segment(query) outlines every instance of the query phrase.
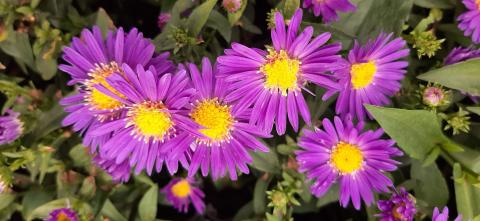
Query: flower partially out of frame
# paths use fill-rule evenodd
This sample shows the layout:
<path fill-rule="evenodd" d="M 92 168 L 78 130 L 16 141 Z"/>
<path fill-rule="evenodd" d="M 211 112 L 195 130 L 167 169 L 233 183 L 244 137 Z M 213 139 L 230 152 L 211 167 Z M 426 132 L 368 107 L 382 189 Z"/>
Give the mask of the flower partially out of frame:
<path fill-rule="evenodd" d="M 460 30 L 464 31 L 464 35 L 466 36 L 470 36 L 471 37 L 473 42 L 477 44 L 480 43 L 480 1 L 478 0 L 464 0 L 462 1 L 465 6 L 466 6 L 467 10 L 466 12 L 460 15 L 457 19 L 459 22 L 458 26 Z"/>
<path fill-rule="evenodd" d="M 8 109 L 7 111 L 6 109 L 6 114 L 2 116 L 0 116 L 0 145 L 7 144 L 12 142 L 22 135 L 23 131 L 23 122 L 19 119 L 20 113 L 16 112 L 12 110 Z"/>
<path fill-rule="evenodd" d="M 432 217 L 432 221 L 448 221 L 449 215 L 449 211 L 448 207 L 444 207 L 444 209 L 440 212 L 438 208 L 436 207 L 435 206 Z M 462 221 L 462 215 L 458 215 L 456 219 L 453 221 Z"/>
<path fill-rule="evenodd" d="M 323 22 L 328 23 L 339 20 L 339 15 L 338 17 L 337 11 L 344 12 L 352 12 L 356 10 L 356 7 L 348 0 L 304 0 L 302 6 L 306 9 L 311 8 L 315 16 L 322 16 Z"/>
<path fill-rule="evenodd" d="M 74 210 L 67 208 L 59 208 L 61 209 L 56 209 L 52 211 L 49 215 L 49 217 L 44 221 L 79 221 L 78 215 Z"/>
<path fill-rule="evenodd" d="M 387 200 L 379 200 L 377 203 L 379 209 L 380 209 L 381 213 L 375 216 L 381 217 L 380 221 L 413 221 L 416 213 L 416 201 L 414 197 L 410 194 L 402 187 L 398 189 L 393 192 L 391 198 Z"/>

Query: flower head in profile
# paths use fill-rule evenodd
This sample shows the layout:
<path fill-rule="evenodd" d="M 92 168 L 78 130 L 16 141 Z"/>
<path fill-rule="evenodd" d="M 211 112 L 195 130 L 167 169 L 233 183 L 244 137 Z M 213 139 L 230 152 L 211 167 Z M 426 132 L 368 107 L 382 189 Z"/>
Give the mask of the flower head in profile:
<path fill-rule="evenodd" d="M 432 217 L 432 221 L 448 221 L 449 215 L 449 211 L 448 207 L 444 207 L 444 209 L 440 212 L 438 208 L 436 207 L 435 206 Z M 462 221 L 462 215 L 458 215 L 456 219 L 453 221 Z"/>
<path fill-rule="evenodd" d="M 340 186 L 340 204 L 344 207 L 348 206 L 350 199 L 356 209 L 360 209 L 362 199 L 366 204 L 370 204 L 374 201 L 373 191 L 378 192 L 388 192 L 393 183 L 383 172 L 396 171 L 398 162 L 392 159 L 392 157 L 403 155 L 394 145 L 395 141 L 391 140 L 380 139 L 384 133 L 382 129 L 374 131 L 363 131 L 363 122 L 355 126 L 349 116 L 344 122 L 339 117 L 335 117 L 333 123 L 327 119 L 322 120 L 323 129 L 315 129 L 315 131 L 305 130 L 304 135 L 299 138 L 298 144 L 302 149 L 296 152 L 296 158 L 299 165 L 299 171 L 306 173 L 307 179 L 313 181 L 311 191 L 315 196 L 320 197 L 324 195 L 334 183 L 338 181 Z"/>
<path fill-rule="evenodd" d="M 299 122 L 298 117 L 299 113 L 307 124 L 311 123 L 310 113 L 304 97 L 301 91 L 308 91 L 305 86 L 310 82 L 330 90 L 323 97 L 328 98 L 331 90 L 337 89 L 337 84 L 331 80 L 327 72 L 335 70 L 342 66 L 338 62 L 342 59 L 337 54 L 341 48 L 340 44 L 325 44 L 330 38 L 330 33 L 324 33 L 319 35 L 312 40 L 313 28 L 308 27 L 300 33 L 298 32 L 302 18 L 302 10 L 298 9 L 294 14 L 287 27 L 282 15 L 278 12 L 275 13 L 275 27 L 271 31 L 273 46 L 269 47 L 266 51 L 254 48 L 249 48 L 240 44 L 232 44 L 232 48 L 225 50 L 225 55 L 218 57 L 219 71 L 226 82 L 231 83 L 232 92 L 224 99 L 228 102 L 239 100 L 242 106 L 253 105 L 249 123 L 258 125 L 269 133 L 275 123 L 277 132 L 280 136 L 286 132 L 287 118 L 294 130 L 298 130 Z"/>
<path fill-rule="evenodd" d="M 390 97 L 400 90 L 401 86 L 400 82 L 404 77 L 409 62 L 400 60 L 409 54 L 409 50 L 404 48 L 407 42 L 400 38 L 391 39 L 393 34 L 381 34 L 374 40 L 368 41 L 366 45 L 360 46 L 356 41 L 353 49 L 348 53 L 348 66 L 336 72 L 334 76 L 338 79 L 341 86 L 336 104 L 336 113 L 342 116 L 350 115 L 364 121 L 366 115 L 366 111 L 363 104 L 371 104 L 379 106 L 383 106 L 390 103 Z"/>
<path fill-rule="evenodd" d="M 117 96 L 124 96 L 119 91 L 114 88 L 105 80 L 114 73 L 123 73 L 121 66 L 124 63 L 133 67 L 138 65 L 145 66 L 154 66 L 157 72 L 161 73 L 172 71 L 174 67 L 171 61 L 167 59 L 170 54 L 166 53 L 157 56 L 154 53 L 154 45 L 140 33 L 136 29 L 132 29 L 130 32 L 126 33 L 120 28 L 113 32 L 108 32 L 106 39 L 103 38 L 100 29 L 95 26 L 92 30 L 84 29 L 79 38 L 75 37 L 72 41 L 71 46 L 65 47 L 63 57 L 67 64 L 60 65 L 59 69 L 69 74 L 72 78 L 69 82 L 70 85 L 77 84 L 78 88 L 78 93 L 64 98 L 60 103 L 65 107 L 65 111 L 69 113 L 62 123 L 65 126 L 72 125 L 75 131 L 79 131 L 83 133 L 88 130 L 93 123 L 97 121 L 106 121 L 118 118 L 125 106 L 123 103 L 105 93 L 98 90 L 97 87 L 101 85 Z"/>
<path fill-rule="evenodd" d="M 356 10 L 356 7 L 348 0 L 303 0 L 303 8 L 307 9 L 311 8 L 315 16 L 322 16 L 324 23 L 330 23 L 339 19 L 337 11 L 346 12 L 351 12 Z"/>
<path fill-rule="evenodd" d="M 203 58 L 201 71 L 193 64 L 188 64 L 187 67 L 190 73 L 193 86 L 197 91 L 192 98 L 188 109 L 191 120 L 200 125 L 199 133 L 203 136 L 192 136 L 189 134 L 180 135 L 175 139 L 182 139 L 181 143 L 187 143 L 181 147 L 174 147 L 172 151 L 172 160 L 178 156 L 182 156 L 185 152 L 191 152 L 191 158 L 189 170 L 189 176 L 193 176 L 200 168 L 203 176 L 207 176 L 210 173 L 214 179 L 222 177 L 228 172 L 231 179 L 236 181 L 237 177 L 237 167 L 240 172 L 249 174 L 248 164 L 253 162 L 248 150 L 267 152 L 269 148 L 256 139 L 270 136 L 256 127 L 249 124 L 248 119 L 251 110 L 242 106 L 236 102 L 226 101 L 226 97 L 230 83 L 225 82 L 222 78 L 217 78 L 218 73 L 216 67 L 213 67 L 208 58 Z"/>
<path fill-rule="evenodd" d="M 5 114 L 6 115 L 0 116 L 0 145 L 7 144 L 12 142 L 18 138 L 23 132 L 23 122 L 19 119 L 20 113 L 16 112 L 12 110 L 8 109 Z"/>
<path fill-rule="evenodd" d="M 161 31 L 170 20 L 171 18 L 171 14 L 169 13 L 160 13 L 159 17 L 158 15 L 157 26 L 158 26 Z"/>
<path fill-rule="evenodd" d="M 52 211 L 49 215 L 49 217 L 44 221 L 79 221 L 78 215 L 77 214 L 74 210 L 67 208 L 59 208 L 61 209 L 56 209 Z"/>
<path fill-rule="evenodd" d="M 187 213 L 191 202 L 192 203 L 197 213 L 203 214 L 205 209 L 205 205 L 203 199 L 205 195 L 200 188 L 198 188 L 197 184 L 193 178 L 174 178 L 160 191 L 165 194 L 167 201 L 171 203 L 179 212 Z"/>
<path fill-rule="evenodd" d="M 467 7 L 467 11 L 460 15 L 457 19 L 459 23 L 458 28 L 463 31 L 465 36 L 469 36 L 471 37 L 473 42 L 477 44 L 480 43 L 480 24 L 479 20 L 480 16 L 480 1 L 478 0 L 462 0 L 463 4 Z"/>
<path fill-rule="evenodd" d="M 393 193 L 390 199 L 386 200 L 379 200 L 377 203 L 378 208 L 380 209 L 381 213 L 375 216 L 381 217 L 379 221 L 413 221 L 416 213 L 416 201 L 414 197 L 410 194 L 403 188 L 400 188 Z"/>
<path fill-rule="evenodd" d="M 472 46 L 471 46 L 467 48 L 459 47 L 454 48 L 447 56 L 444 61 L 444 65 L 449 65 L 464 61 L 475 58 L 480 58 L 480 49 L 476 49 Z"/>
<path fill-rule="evenodd" d="M 98 150 L 103 158 L 115 161 L 118 165 L 128 159 L 130 165 L 138 175 L 144 169 L 150 175 L 155 167 L 158 173 L 161 169 L 167 153 L 163 150 L 170 149 L 166 146 L 181 148 L 185 144 L 174 138 L 186 132 L 197 133 L 198 126 L 183 114 L 183 110 L 195 90 L 189 87 L 190 83 L 185 71 L 180 71 L 176 74 L 164 73 L 157 73 L 155 68 L 151 66 L 147 71 L 139 64 L 134 72 L 128 65 L 124 64 L 121 68 L 124 70 L 123 74 L 116 73 L 107 79 L 108 84 L 115 88 L 123 96 L 118 96 L 103 85 L 98 85 L 96 89 L 116 99 L 126 107 L 125 112 L 116 119 L 102 124 L 91 132 L 92 136 L 100 136 L 112 134 Z M 167 164 L 170 173 L 176 172 L 178 168 L 177 163 Z M 186 157 L 179 157 L 181 163 L 186 167 Z"/>

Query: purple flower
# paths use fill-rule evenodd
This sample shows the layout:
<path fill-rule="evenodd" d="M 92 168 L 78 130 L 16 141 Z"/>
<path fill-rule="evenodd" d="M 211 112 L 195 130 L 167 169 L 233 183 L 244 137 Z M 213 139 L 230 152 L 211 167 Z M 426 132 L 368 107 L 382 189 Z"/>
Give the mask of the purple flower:
<path fill-rule="evenodd" d="M 189 87 L 190 82 L 184 70 L 174 74 L 158 74 L 152 66 L 146 71 L 141 65 L 136 66 L 136 71 L 132 70 L 128 65 L 124 64 L 121 68 L 125 71 L 121 74 L 115 73 L 107 79 L 108 84 L 124 96 L 118 96 L 103 85 L 98 85 L 96 89 L 116 99 L 126 106 L 125 112 L 118 119 L 107 122 L 93 129 L 92 136 L 101 136 L 112 133 L 114 134 L 98 150 L 102 157 L 110 160 L 114 159 L 116 164 L 120 164 L 128 159 L 130 166 L 135 169 L 136 175 L 145 169 L 150 176 L 154 166 L 157 172 L 161 171 L 162 166 L 168 154 L 165 150 L 169 150 L 173 147 L 180 148 L 185 144 L 174 138 L 178 136 L 183 137 L 182 133 L 189 132 L 193 134 L 197 134 L 198 125 L 191 121 L 188 117 L 184 116 L 184 109 L 195 90 Z M 179 164 L 173 162 L 167 162 L 167 167 L 170 173 L 176 173 Z M 186 156 L 179 157 L 181 164 L 186 166 Z"/>
<path fill-rule="evenodd" d="M 1 116 L 0 117 L 0 145 L 10 143 L 17 139 L 23 132 L 23 123 L 19 118 L 19 113 L 9 109 L 7 109 L 5 115 Z"/>
<path fill-rule="evenodd" d="M 129 180 L 130 176 L 131 168 L 127 159 L 122 162 L 118 163 L 113 159 L 106 159 L 98 154 L 93 158 L 93 162 L 99 167 L 112 177 L 113 182 L 126 182 Z"/>
<path fill-rule="evenodd" d="M 226 9 L 225 10 L 231 13 L 234 13 L 240 9 L 242 2 L 242 0 L 223 0 L 222 2 L 222 6 Z"/>
<path fill-rule="evenodd" d="M 314 180 L 310 190 L 315 196 L 320 197 L 325 194 L 328 190 L 335 182 L 339 181 L 340 187 L 340 203 L 344 208 L 349 204 L 350 198 L 356 210 L 360 209 L 362 198 L 366 204 L 370 204 L 374 199 L 372 191 L 379 192 L 389 192 L 388 187 L 393 186 L 392 182 L 383 172 L 396 170 L 399 163 L 391 158 L 395 156 L 399 156 L 403 153 L 396 148 L 395 149 L 393 140 L 388 140 L 380 139 L 384 134 L 382 129 L 362 132 L 363 126 L 363 121 L 357 125 L 353 125 L 351 117 L 348 117 L 344 122 L 338 117 L 334 117 L 334 124 L 327 119 L 323 119 L 323 130 L 316 128 L 315 131 L 305 130 L 298 143 L 302 150 L 296 151 L 296 158 L 299 165 L 299 171 L 306 173 L 308 180 Z"/>
<path fill-rule="evenodd" d="M 440 213 L 438 208 L 436 207 L 435 207 L 433 212 L 432 221 L 448 221 L 449 214 L 449 210 L 448 207 L 444 207 L 443 211 Z M 453 221 L 462 221 L 462 215 L 458 215 L 456 219 Z"/>
<path fill-rule="evenodd" d="M 281 135 L 285 133 L 287 117 L 294 130 L 298 131 L 298 112 L 307 124 L 311 124 L 310 114 L 302 90 L 309 92 L 304 86 L 310 82 L 325 87 L 330 90 L 324 95 L 324 99 L 331 95 L 330 91 L 337 89 L 337 84 L 329 78 L 331 76 L 324 73 L 340 68 L 340 58 L 337 54 L 341 48 L 340 44 L 324 45 L 330 38 L 330 33 L 324 33 L 311 40 L 313 33 L 313 27 L 308 27 L 301 33 L 297 34 L 302 18 L 302 10 L 298 9 L 292 17 L 287 29 L 285 25 L 284 18 L 278 11 L 275 15 L 275 28 L 271 30 L 273 46 L 266 51 L 254 48 L 249 48 L 243 45 L 234 43 L 231 49 L 225 50 L 225 55 L 218 58 L 219 72 L 231 86 L 232 91 L 224 100 L 228 102 L 239 100 L 243 107 L 254 104 L 250 118 L 250 123 L 258 125 L 266 131 L 270 132 L 275 122 L 277 134 Z"/>
<path fill-rule="evenodd" d="M 62 123 L 65 126 L 73 125 L 74 130 L 84 133 L 96 120 L 104 121 L 118 118 L 121 110 L 125 108 L 124 104 L 102 92 L 96 89 L 97 85 L 102 85 L 118 96 L 123 96 L 115 89 L 107 83 L 106 78 L 115 73 L 122 73 L 121 64 L 125 63 L 134 67 L 138 65 L 147 66 L 153 65 L 158 73 L 162 73 L 172 71 L 174 67 L 171 61 L 168 60 L 169 53 L 165 53 L 157 56 L 154 55 L 154 46 L 148 39 L 143 38 L 143 34 L 134 29 L 127 33 L 121 28 L 114 32 L 109 32 L 106 39 L 103 39 L 99 28 L 95 26 L 92 30 L 84 29 L 81 34 L 80 38 L 74 38 L 70 47 L 65 47 L 63 58 L 68 64 L 62 64 L 58 68 L 69 74 L 73 79 L 68 83 L 71 85 L 77 83 L 79 87 L 78 92 L 80 93 L 64 98 L 60 103 L 65 107 L 65 111 L 69 113 Z"/>
<path fill-rule="evenodd" d="M 157 26 L 158 26 L 160 30 L 162 30 L 166 24 L 170 21 L 171 17 L 171 14 L 169 13 L 160 13 L 160 15 L 158 17 Z"/>
<path fill-rule="evenodd" d="M 473 42 L 477 44 L 480 43 L 480 1 L 476 0 L 463 0 L 462 2 L 466 7 L 468 11 L 460 15 L 457 19 L 459 22 L 458 27 L 463 31 L 465 36 L 471 36 Z"/>
<path fill-rule="evenodd" d="M 344 117 L 348 114 L 361 120 L 365 120 L 366 111 L 363 105 L 368 104 L 383 106 L 390 103 L 389 97 L 394 95 L 401 87 L 400 81 L 403 79 L 406 72 L 405 68 L 408 66 L 408 62 L 398 60 L 408 56 L 409 49 L 404 49 L 406 42 L 400 38 L 392 39 L 392 35 L 381 34 L 374 40 L 369 40 L 365 46 L 360 46 L 356 41 L 353 49 L 349 52 L 348 61 L 349 65 L 335 73 L 335 77 L 339 80 L 341 87 L 336 104 L 336 113 Z"/>
<path fill-rule="evenodd" d="M 192 202 L 195 209 L 199 214 L 203 214 L 205 209 L 205 205 L 203 201 L 205 195 L 200 188 L 197 187 L 197 183 L 191 178 L 174 178 L 160 191 L 165 194 L 167 201 L 171 203 L 179 212 L 187 213 L 189 206 L 190 202 Z"/>
<path fill-rule="evenodd" d="M 414 217 L 416 213 L 416 209 L 415 205 L 416 203 L 415 198 L 411 195 L 402 187 L 397 191 L 396 189 L 389 200 L 379 200 L 377 203 L 378 207 L 382 213 L 375 215 L 381 217 L 380 221 L 410 221 L 414 220 Z"/>
<path fill-rule="evenodd" d="M 197 171 L 201 168 L 202 176 L 207 176 L 210 169 L 213 179 L 223 177 L 228 170 L 231 180 L 237 180 L 237 167 L 240 172 L 248 174 L 249 170 L 247 164 L 251 163 L 252 159 L 248 152 L 250 150 L 267 152 L 269 148 L 256 139 L 259 137 L 269 137 L 270 135 L 263 132 L 256 127 L 249 124 L 248 119 L 251 110 L 246 108 L 235 102 L 230 102 L 225 99 L 230 83 L 225 82 L 222 78 L 217 78 L 217 68 L 212 66 L 208 58 L 204 58 L 201 71 L 193 64 L 187 64 L 191 77 L 196 92 L 192 98 L 189 107 L 189 115 L 191 119 L 202 127 L 199 131 L 203 136 L 193 136 L 186 134 L 176 137 L 183 140 L 179 143 L 186 143 L 181 147 L 174 147 L 172 154 L 172 161 L 179 156 L 183 156 L 184 152 L 188 151 L 192 151 L 192 157 L 189 169 L 189 176 L 194 176 Z"/>
<path fill-rule="evenodd" d="M 328 23 L 339 20 L 339 17 L 336 11 L 347 12 L 351 12 L 356 10 L 356 7 L 347 0 L 304 0 L 303 4 L 303 8 L 307 9 L 311 7 L 315 16 L 322 16 L 324 23 Z"/>
<path fill-rule="evenodd" d="M 447 56 L 444 61 L 444 65 L 449 65 L 464 61 L 475 58 L 479 58 L 480 56 L 480 49 L 476 49 L 472 46 L 471 46 L 467 48 L 458 47 L 454 48 Z"/>
<path fill-rule="evenodd" d="M 61 209 L 56 209 L 52 211 L 49 215 L 49 217 L 44 221 L 79 221 L 77 213 L 73 210 L 68 208 L 59 208 Z"/>

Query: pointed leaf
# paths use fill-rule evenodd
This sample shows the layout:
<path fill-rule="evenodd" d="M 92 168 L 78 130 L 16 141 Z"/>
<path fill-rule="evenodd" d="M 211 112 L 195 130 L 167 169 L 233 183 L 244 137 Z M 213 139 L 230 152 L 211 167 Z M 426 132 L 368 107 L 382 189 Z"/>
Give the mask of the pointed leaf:
<path fill-rule="evenodd" d="M 145 193 L 140 202 L 138 206 L 139 215 L 142 221 L 154 221 L 156 216 L 157 210 L 157 206 L 158 194 L 159 190 L 157 185 L 150 187 L 148 191 Z"/>
<path fill-rule="evenodd" d="M 416 180 L 416 185 L 414 186 L 415 196 L 420 199 L 428 203 L 429 206 L 442 207 L 446 204 L 449 198 L 448 189 L 446 182 L 442 174 L 435 163 L 428 166 L 424 167 L 421 162 L 417 160 L 413 160 L 411 170 L 411 177 Z"/>
<path fill-rule="evenodd" d="M 192 11 L 192 12 L 187 20 L 187 26 L 189 31 L 192 36 L 197 37 L 203 27 L 207 21 L 211 12 L 217 1 L 218 0 L 207 0 L 199 6 Z"/>
<path fill-rule="evenodd" d="M 470 175 L 463 172 L 460 165 L 456 162 L 453 169 L 453 174 L 455 189 L 456 202 L 459 213 L 463 215 L 463 220 L 469 220 L 480 215 L 480 189 L 478 186 L 474 186 L 474 184 L 478 185 L 478 181 Z"/>

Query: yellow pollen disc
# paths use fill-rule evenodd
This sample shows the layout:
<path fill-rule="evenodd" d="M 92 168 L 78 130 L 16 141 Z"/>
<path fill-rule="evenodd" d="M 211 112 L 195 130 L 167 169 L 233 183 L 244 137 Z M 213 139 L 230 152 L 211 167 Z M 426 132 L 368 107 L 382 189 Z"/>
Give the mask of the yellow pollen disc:
<path fill-rule="evenodd" d="M 395 205 L 392 210 L 392 214 L 396 221 L 398 220 L 399 221 L 404 221 L 405 219 L 404 220 L 403 214 L 399 213 L 397 210 L 399 207 L 404 206 L 405 206 L 405 203 L 401 203 L 400 205 Z"/>
<path fill-rule="evenodd" d="M 60 212 L 58 215 L 56 220 L 59 221 L 71 221 L 70 217 L 69 219 L 68 217 L 64 212 Z"/>
<path fill-rule="evenodd" d="M 142 103 L 134 105 L 127 113 L 129 120 L 127 126 L 133 125 L 134 127 L 135 136 L 141 137 L 146 142 L 152 137 L 155 141 L 158 140 L 163 141 L 167 135 L 171 134 L 174 130 L 173 128 L 174 124 L 170 115 L 166 107 L 161 103 L 147 102 Z"/>
<path fill-rule="evenodd" d="M 298 89 L 298 77 L 300 69 L 301 64 L 299 60 L 289 58 L 289 57 L 286 51 L 282 50 L 278 52 L 274 50 L 269 50 L 269 55 L 267 55 L 267 62 L 261 67 L 261 71 L 265 76 L 265 81 L 264 86 L 269 89 L 274 90 L 280 90 L 283 96 L 287 96 L 287 90 L 294 90 Z"/>
<path fill-rule="evenodd" d="M 220 142 L 225 140 L 229 138 L 231 129 L 233 125 L 234 120 L 231 114 L 229 106 L 220 104 L 216 98 L 214 99 L 210 99 L 199 102 L 196 105 L 193 109 L 190 115 L 193 120 L 197 123 L 206 128 L 200 129 L 200 132 L 209 138 L 210 138 L 210 142 Z"/>
<path fill-rule="evenodd" d="M 351 67 L 351 82 L 353 86 L 354 89 L 361 89 L 366 87 L 372 82 L 377 69 L 376 65 L 375 65 L 374 61 L 370 61 L 366 63 L 361 63 L 353 64 Z"/>
<path fill-rule="evenodd" d="M 187 180 L 184 179 L 176 183 L 171 187 L 171 191 L 175 197 L 182 198 L 184 198 L 190 195 L 191 191 L 190 185 Z"/>
<path fill-rule="evenodd" d="M 87 99 L 90 104 L 97 110 L 113 110 L 121 107 L 122 103 L 116 99 L 111 97 L 96 89 L 94 86 L 100 84 L 104 86 L 107 89 L 120 97 L 124 98 L 125 96 L 116 90 L 109 84 L 107 83 L 106 78 L 115 73 L 122 73 L 121 69 L 118 66 L 115 62 L 110 62 L 112 63 L 106 64 L 95 65 L 97 67 L 89 72 L 90 79 L 85 83 L 90 91 L 89 95 Z"/>
<path fill-rule="evenodd" d="M 362 167 L 363 161 L 363 155 L 361 151 L 357 146 L 347 143 L 343 142 L 339 142 L 334 148 L 331 157 L 330 161 L 333 166 L 342 174 L 346 174 L 355 172 Z"/>

